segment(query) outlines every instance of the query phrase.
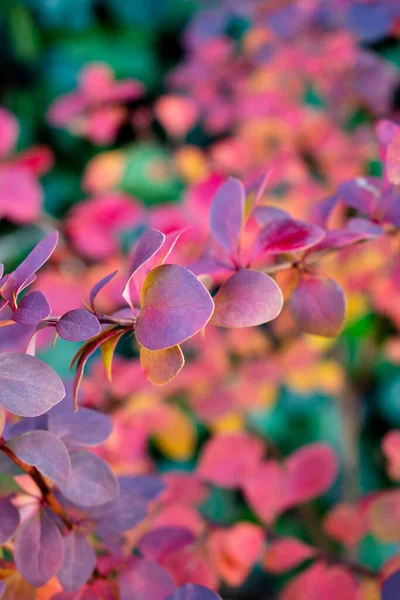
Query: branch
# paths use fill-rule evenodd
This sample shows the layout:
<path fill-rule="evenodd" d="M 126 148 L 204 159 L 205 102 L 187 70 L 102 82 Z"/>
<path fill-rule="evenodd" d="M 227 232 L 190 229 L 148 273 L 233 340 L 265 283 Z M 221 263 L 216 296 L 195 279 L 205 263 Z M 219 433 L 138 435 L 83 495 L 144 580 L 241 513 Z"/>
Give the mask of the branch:
<path fill-rule="evenodd" d="M 19 459 L 7 444 L 4 438 L 0 437 L 0 450 L 4 452 L 19 468 L 32 478 L 42 493 L 43 500 L 52 511 L 62 520 L 66 527 L 70 530 L 74 527 L 74 523 L 66 512 L 53 492 L 46 482 L 46 480 L 36 467 L 30 465 Z"/>

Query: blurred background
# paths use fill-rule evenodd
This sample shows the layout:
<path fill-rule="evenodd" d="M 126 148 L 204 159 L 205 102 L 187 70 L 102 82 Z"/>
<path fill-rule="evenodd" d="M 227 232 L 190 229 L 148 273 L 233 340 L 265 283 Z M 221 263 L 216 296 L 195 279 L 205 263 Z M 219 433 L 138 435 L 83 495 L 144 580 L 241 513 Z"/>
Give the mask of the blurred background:
<path fill-rule="evenodd" d="M 176 260 L 186 265 L 198 258 L 207 236 L 207 212 L 213 194 L 227 175 L 235 175 L 250 185 L 271 168 L 271 178 L 263 202 L 289 210 L 294 217 L 307 219 L 317 201 L 332 194 L 339 184 L 356 176 L 381 174 L 376 126 L 380 118 L 400 119 L 400 4 L 397 0 L 201 0 L 1 0 L 0 13 L 0 259 L 11 270 L 45 233 L 57 228 L 62 236 L 61 246 L 38 280 L 56 315 L 81 305 L 94 281 L 122 265 L 139 234 L 149 225 L 166 232 L 189 226 L 176 250 Z M 221 432 L 249 432 L 278 448 L 283 457 L 305 443 L 322 439 L 334 445 L 343 460 L 342 478 L 329 495 L 313 505 L 311 528 L 340 497 L 357 503 L 362 495 L 395 485 L 394 466 L 388 478 L 380 442 L 387 432 L 400 427 L 400 265 L 383 240 L 327 258 L 326 267 L 348 292 L 349 314 L 344 333 L 335 341 L 296 334 L 285 310 L 275 325 L 246 331 L 211 331 L 205 349 L 198 340 L 187 342 L 187 367 L 169 387 L 155 390 L 140 374 L 136 350 L 129 340 L 119 345 L 113 383 L 108 385 L 97 356 L 90 362 L 80 401 L 114 413 L 115 429 L 111 440 L 101 451 L 119 472 L 192 471 L 205 440 Z M 252 518 L 238 490 L 215 488 L 200 509 L 201 517 L 228 527 L 241 518 Z M 257 569 L 237 585 L 222 576 L 224 598 L 260 599 L 274 598 L 286 580 Z M 396 552 L 400 538 L 366 535 L 358 547 L 359 558 L 377 569 Z M 68 363 L 79 346 L 59 339 L 54 350 L 44 336 L 38 354 L 68 380 Z M 14 326 L 11 334 L 0 328 L 0 348 L 22 348 L 27 335 L 24 326 Z M 117 307 L 124 269 L 100 299 L 104 312 Z M 289 513 L 280 523 L 281 531 L 307 538 L 307 534 Z"/>

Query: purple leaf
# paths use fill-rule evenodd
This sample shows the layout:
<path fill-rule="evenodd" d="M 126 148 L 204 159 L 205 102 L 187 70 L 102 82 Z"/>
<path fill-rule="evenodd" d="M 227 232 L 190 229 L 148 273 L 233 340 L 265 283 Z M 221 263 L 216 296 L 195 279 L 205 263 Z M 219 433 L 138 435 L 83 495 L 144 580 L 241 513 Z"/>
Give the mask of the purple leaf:
<path fill-rule="evenodd" d="M 17 568 L 23 576 L 33 587 L 38 588 L 42 586 L 57 573 L 61 566 L 63 559 L 64 550 L 62 537 L 58 528 L 42 508 L 33 518 L 30 518 L 23 523 L 18 530 L 15 540 L 15 549 L 14 556 Z"/>
<path fill-rule="evenodd" d="M 14 272 L 10 274 L 6 282 L 1 289 L 1 295 L 13 305 L 13 294 L 18 295 L 26 282 L 32 279 L 37 270 L 47 261 L 53 252 L 58 242 L 58 232 L 53 232 L 38 243 L 36 246 Z"/>
<path fill-rule="evenodd" d="M 243 223 L 245 206 L 245 190 L 243 185 L 238 179 L 230 178 L 222 184 L 215 194 L 211 205 L 210 214 L 210 226 L 211 232 L 214 238 L 219 245 L 232 254 L 236 251 L 239 237 Z"/>
<path fill-rule="evenodd" d="M 0 402 L 6 410 L 17 415 L 27 417 L 33 417 L 41 415 L 63 399 L 65 395 L 64 385 L 56 373 L 47 365 L 38 359 L 29 355 L 17 353 L 0 353 Z"/>
<path fill-rule="evenodd" d="M 118 272 L 118 270 L 115 270 L 115 271 L 101 279 L 101 280 L 94 285 L 90 292 L 89 299 L 91 308 L 95 311 L 94 302 L 98 294 L 115 276 Z"/>
<path fill-rule="evenodd" d="M 345 205 L 369 216 L 373 216 L 379 196 L 379 191 L 367 178 L 361 177 L 344 183 L 339 186 L 338 193 Z"/>
<path fill-rule="evenodd" d="M 155 229 L 149 229 L 142 234 L 138 241 L 133 253 L 129 270 L 130 274 L 128 280 L 125 285 L 122 294 L 123 297 L 130 306 L 132 306 L 130 291 L 130 284 L 135 274 L 139 268 L 151 259 L 162 246 L 164 243 L 166 238 L 164 234 Z"/>
<path fill-rule="evenodd" d="M 362 218 L 354 217 L 349 220 L 347 225 L 348 230 L 354 232 L 361 234 L 368 238 L 372 239 L 381 235 L 384 233 L 384 229 L 380 224 L 372 222 L 366 219 Z"/>
<path fill-rule="evenodd" d="M 213 300 L 204 285 L 186 268 L 176 265 L 162 265 L 152 270 L 147 277 L 143 286 L 141 300 L 142 308 L 136 324 L 135 332 L 137 340 L 141 345 L 150 350 L 159 350 L 177 345 L 194 335 L 206 325 L 212 314 L 214 306 Z"/>
<path fill-rule="evenodd" d="M 286 219 L 290 218 L 289 214 L 285 211 L 281 209 L 271 206 L 258 206 L 253 210 L 252 215 L 255 219 L 259 225 L 264 226 L 269 223 L 281 219 Z"/>
<path fill-rule="evenodd" d="M 194 542 L 195 538 L 193 532 L 182 527 L 160 527 L 149 532 L 140 539 L 137 545 L 141 555 L 145 558 L 159 563 L 163 558 L 171 552 L 176 551 Z"/>
<path fill-rule="evenodd" d="M 84 450 L 77 450 L 70 453 L 71 467 L 71 476 L 67 482 L 58 484 L 60 491 L 65 497 L 73 503 L 83 507 L 92 507 L 104 504 L 112 500 L 118 496 L 119 490 L 119 485 L 111 469 L 107 463 L 99 457 L 91 453 Z"/>
<path fill-rule="evenodd" d="M 97 335 L 101 330 L 100 324 L 96 316 L 87 310 L 85 309 L 74 309 L 64 314 L 59 320 L 56 325 L 56 329 L 58 333 L 63 339 L 76 342 L 85 341 Z"/>
<path fill-rule="evenodd" d="M 11 440 L 8 444 L 18 458 L 30 465 L 36 467 L 42 474 L 51 479 L 57 484 L 66 482 L 69 478 L 71 474 L 71 465 L 68 451 L 64 443 L 57 437 L 48 431 L 38 430 L 34 430 L 23 434 Z"/>
<path fill-rule="evenodd" d="M 135 559 L 129 568 L 121 573 L 119 579 L 119 584 L 120 600 L 156 600 L 164 600 L 173 590 L 175 586 L 168 572 L 161 567 L 156 563 L 141 559 Z"/>
<path fill-rule="evenodd" d="M 218 594 L 211 590 L 201 585 L 195 584 L 184 584 L 175 590 L 172 595 L 168 596 L 167 600 L 221 600 L 221 598 Z"/>
<path fill-rule="evenodd" d="M 1 545 L 7 542 L 14 534 L 18 527 L 20 523 L 20 519 L 19 512 L 11 502 L 6 498 L 0 498 L 0 543 Z"/>
<path fill-rule="evenodd" d="M 310 221 L 316 225 L 325 228 L 333 211 L 338 203 L 339 199 L 338 195 L 333 195 L 318 202 L 313 208 L 311 213 L 311 217 Z"/>
<path fill-rule="evenodd" d="M 72 592 L 76 591 L 88 581 L 96 565 L 96 555 L 92 546 L 88 541 L 85 535 L 78 531 L 73 531 L 64 537 L 64 558 L 62 566 L 57 575 L 58 579 L 64 590 L 68 592 Z"/>
<path fill-rule="evenodd" d="M 68 444 L 83 446 L 96 446 L 102 443 L 110 436 L 112 429 L 112 423 L 109 416 L 93 409 L 82 407 L 78 412 L 74 412 L 72 404 L 68 404 L 68 410 L 50 411 L 48 418 L 48 430 Z M 62 407 L 68 403 L 62 403 Z"/>
<path fill-rule="evenodd" d="M 346 313 L 346 300 L 343 291 L 337 282 L 328 278 L 313 277 L 302 278 L 293 293 L 290 300 L 289 306 L 291 314 L 298 328 L 307 333 L 328 337 L 333 337 L 339 334 L 343 327 Z"/>
<path fill-rule="evenodd" d="M 359 242 L 368 238 L 369 236 L 361 232 L 353 231 L 349 229 L 337 229 L 335 230 L 327 231 L 324 238 L 317 244 L 310 249 L 308 253 L 322 251 L 324 250 L 341 249 Z"/>
<path fill-rule="evenodd" d="M 19 304 L 17 309 L 13 314 L 13 318 L 17 323 L 25 325 L 35 325 L 44 319 L 46 319 L 51 313 L 51 308 L 45 295 L 39 291 L 33 291 L 22 298 L 21 302 Z"/>
<path fill-rule="evenodd" d="M 397 600 L 399 596 L 400 584 L 400 570 L 398 570 L 393 573 L 384 581 L 381 592 L 381 600 Z"/>
<path fill-rule="evenodd" d="M 135 477 L 123 477 L 119 478 L 120 493 L 116 499 L 91 511 L 92 517 L 101 524 L 101 527 L 111 531 L 118 532 L 127 531 L 140 523 L 147 515 L 149 502 L 156 498 L 163 491 L 164 487 L 159 478 L 150 476 L 139 476 Z"/>
<path fill-rule="evenodd" d="M 280 288 L 272 278 L 262 272 L 251 270 L 240 270 L 227 280 L 222 286 L 214 298 L 215 304 L 215 310 L 211 320 L 214 325 L 231 328 L 256 326 L 270 321 L 278 316 L 282 308 L 283 298 Z"/>
<path fill-rule="evenodd" d="M 267 224 L 262 228 L 257 237 L 254 248 L 254 256 L 264 252 L 272 255 L 302 250 L 304 250 L 318 243 L 323 237 L 325 233 L 323 229 L 315 225 L 289 218 L 281 218 Z"/>

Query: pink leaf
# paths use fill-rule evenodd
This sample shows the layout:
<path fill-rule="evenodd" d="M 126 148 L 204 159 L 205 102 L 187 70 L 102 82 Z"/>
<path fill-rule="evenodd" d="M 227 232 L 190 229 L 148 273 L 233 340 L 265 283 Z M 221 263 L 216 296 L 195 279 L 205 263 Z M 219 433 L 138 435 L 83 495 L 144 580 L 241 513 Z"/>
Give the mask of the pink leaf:
<path fill-rule="evenodd" d="M 400 185 L 400 128 L 397 128 L 389 144 L 387 149 L 386 160 L 386 168 L 387 176 L 390 182 L 395 185 Z"/>
<path fill-rule="evenodd" d="M 285 482 L 283 471 L 281 466 L 276 461 L 269 461 L 259 466 L 256 471 L 250 473 L 243 478 L 242 488 L 247 501 L 255 513 L 264 523 L 268 524 L 273 523 L 277 516 L 283 509 Z"/>
<path fill-rule="evenodd" d="M 244 217 L 245 199 L 245 191 L 242 183 L 238 180 L 234 178 L 229 178 L 217 191 L 213 199 L 210 211 L 210 228 L 213 236 L 219 245 L 232 254 L 236 251 Z"/>
<path fill-rule="evenodd" d="M 302 250 L 312 247 L 322 239 L 325 233 L 323 229 L 318 226 L 289 218 L 280 218 L 269 223 L 262 228 L 257 237 L 254 248 L 254 256 L 264 252 L 272 255 Z"/>
<path fill-rule="evenodd" d="M 263 443 L 258 439 L 247 434 L 221 434 L 210 439 L 203 447 L 200 457 L 198 467 L 198 475 L 205 480 L 216 485 L 229 488 L 240 486 L 247 474 L 251 472 L 261 461 L 264 450 Z"/>
<path fill-rule="evenodd" d="M 143 559 L 132 561 L 132 565 L 126 570 L 122 572 L 119 578 L 119 591 L 121 600 L 147 600 L 164 600 L 174 590 L 174 585 L 170 576 L 164 569 L 157 564 Z"/>
<path fill-rule="evenodd" d="M 325 519 L 323 524 L 325 532 L 332 538 L 351 548 L 357 545 L 360 540 L 367 534 L 367 521 L 362 511 L 357 507 L 345 503 L 341 503 L 334 506 L 329 512 Z"/>
<path fill-rule="evenodd" d="M 346 299 L 342 289 L 337 282 L 328 278 L 321 278 L 314 276 L 302 278 L 292 294 L 289 304 L 290 311 L 293 319 L 297 327 L 304 332 L 325 337 L 333 337 L 339 334 L 343 328 L 346 312 Z"/>
<path fill-rule="evenodd" d="M 315 555 L 315 549 L 296 538 L 287 537 L 273 541 L 269 545 L 263 561 L 263 565 L 265 569 L 273 573 L 283 573 L 295 568 L 306 560 Z"/>
<path fill-rule="evenodd" d="M 292 453 L 285 463 L 286 477 L 286 506 L 293 506 L 313 499 L 327 492 L 334 482 L 337 476 L 338 470 L 338 463 L 336 455 L 330 446 L 322 442 L 308 444 Z"/>
<path fill-rule="evenodd" d="M 214 298 L 215 304 L 215 309 L 212 319 L 212 324 L 223 327 L 246 327 L 259 325 L 270 321 L 278 316 L 283 306 L 283 298 L 281 290 L 272 278 L 261 272 L 247 269 L 238 271 L 223 284 Z"/>
<path fill-rule="evenodd" d="M 160 350 L 177 345 L 199 332 L 208 322 L 212 314 L 214 307 L 213 300 L 204 285 L 186 268 L 176 265 L 162 265 L 152 270 L 146 278 L 141 295 L 141 311 L 137 321 L 135 331 L 138 342 L 144 347 L 150 350 Z"/>

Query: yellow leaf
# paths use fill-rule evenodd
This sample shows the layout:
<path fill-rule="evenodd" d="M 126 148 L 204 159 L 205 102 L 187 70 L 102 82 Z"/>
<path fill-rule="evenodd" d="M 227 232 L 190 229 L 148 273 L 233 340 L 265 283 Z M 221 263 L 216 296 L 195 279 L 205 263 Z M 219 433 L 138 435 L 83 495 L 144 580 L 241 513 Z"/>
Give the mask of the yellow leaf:
<path fill-rule="evenodd" d="M 140 360 L 142 369 L 145 375 L 150 382 L 159 386 L 164 385 L 173 379 L 180 371 L 184 365 L 184 357 L 180 347 L 177 345 L 170 348 L 154 351 L 141 347 L 140 350 Z"/>
<path fill-rule="evenodd" d="M 112 379 L 112 362 L 114 354 L 115 349 L 120 339 L 125 332 L 126 331 L 118 331 L 114 336 L 106 340 L 101 346 L 101 351 L 102 361 L 106 370 L 107 376 L 109 381 L 113 380 Z"/>
<path fill-rule="evenodd" d="M 231 433 L 243 431 L 245 427 L 244 420 L 242 415 L 236 412 L 231 412 L 227 414 L 214 421 L 211 426 L 212 430 L 216 433 Z"/>
<path fill-rule="evenodd" d="M 27 583 L 22 577 L 19 573 L 15 573 L 5 581 L 5 588 L 2 596 L 2 600 L 36 600 L 36 590 Z"/>
<path fill-rule="evenodd" d="M 173 460 L 182 461 L 189 459 L 194 453 L 196 442 L 196 434 L 194 426 L 189 417 L 175 406 L 169 406 L 164 408 L 166 409 L 166 420 L 158 433 L 154 436 L 154 440 L 160 451 L 167 457 Z"/>

